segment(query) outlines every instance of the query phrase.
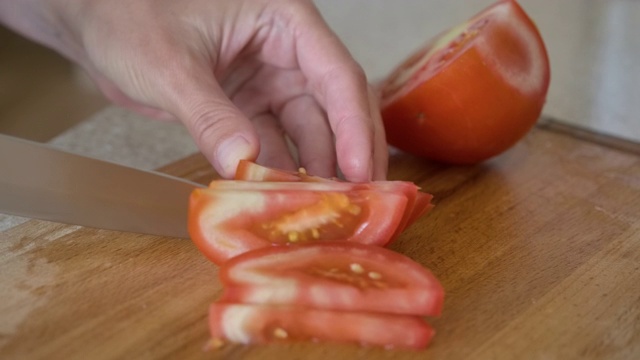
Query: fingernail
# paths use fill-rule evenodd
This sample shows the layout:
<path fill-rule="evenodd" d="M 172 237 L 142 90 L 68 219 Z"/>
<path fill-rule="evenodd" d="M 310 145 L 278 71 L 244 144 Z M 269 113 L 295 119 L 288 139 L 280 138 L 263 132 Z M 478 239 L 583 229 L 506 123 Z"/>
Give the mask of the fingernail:
<path fill-rule="evenodd" d="M 220 175 L 227 178 L 231 178 L 234 176 L 239 161 L 243 159 L 251 159 L 253 154 L 251 145 L 245 137 L 241 135 L 235 135 L 221 143 L 216 152 L 216 161 L 221 168 L 222 172 Z"/>

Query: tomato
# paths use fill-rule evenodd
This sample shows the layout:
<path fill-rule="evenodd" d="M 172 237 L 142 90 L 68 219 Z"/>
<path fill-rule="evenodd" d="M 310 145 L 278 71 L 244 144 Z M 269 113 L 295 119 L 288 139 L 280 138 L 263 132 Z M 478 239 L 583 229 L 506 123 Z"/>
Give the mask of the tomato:
<path fill-rule="evenodd" d="M 383 246 L 388 243 L 397 230 L 406 213 L 407 198 L 402 194 L 365 189 L 349 188 L 348 184 L 318 183 L 252 183 L 235 181 L 221 182 L 208 189 L 195 189 L 190 197 L 188 230 L 193 241 L 204 254 L 215 263 L 220 264 L 230 258 L 250 250 L 268 246 L 331 240 L 351 241 Z"/>
<path fill-rule="evenodd" d="M 245 344 L 261 344 L 279 342 L 310 341 L 327 341 L 399 348 L 421 349 L 426 347 L 434 334 L 433 329 L 424 321 L 416 316 L 355 312 L 345 312 L 284 306 L 279 307 L 241 304 L 213 303 L 209 310 L 209 322 L 210 332 L 214 342 L 228 341 Z"/>
<path fill-rule="evenodd" d="M 407 214 L 406 225 L 402 230 L 412 224 L 432 209 L 434 206 L 431 201 L 433 197 L 431 194 L 421 192 L 417 192 L 413 204 L 411 211 Z"/>
<path fill-rule="evenodd" d="M 220 270 L 220 279 L 224 286 L 223 302 L 256 304 L 285 305 L 331 310 L 370 312 L 434 316 L 439 315 L 443 306 L 444 291 L 437 279 L 426 269 L 406 256 L 381 247 L 345 242 L 320 242 L 311 244 L 283 247 L 269 247 L 248 252 L 233 258 L 223 264 Z"/>
<path fill-rule="evenodd" d="M 249 160 L 241 160 L 238 164 L 234 178 L 235 180 L 268 181 L 300 181 L 300 176 L 301 172 L 293 172 L 277 169 L 275 169 L 259 165 Z"/>
<path fill-rule="evenodd" d="M 515 0 L 501 0 L 469 20 L 434 39 L 399 66 L 379 87 L 383 119 L 388 141 L 391 145 L 410 153 L 448 163 L 461 164 L 477 163 L 498 155 L 512 146 L 530 130 L 537 120 L 543 108 L 550 80 L 549 60 L 543 41 L 535 25 Z"/>
<path fill-rule="evenodd" d="M 300 172 L 292 172 L 276 169 L 266 167 L 247 160 L 241 160 L 236 173 L 236 180 L 243 180 L 251 182 L 266 182 L 268 183 L 273 181 L 327 183 L 326 187 L 329 188 L 348 190 L 356 188 L 398 193 L 404 194 L 407 199 L 407 204 L 405 213 L 396 231 L 390 239 L 389 243 L 395 239 L 410 225 L 434 207 L 431 201 L 433 197 L 431 194 L 420 192 L 418 187 L 413 183 L 406 181 L 377 181 L 365 183 L 351 183 L 339 181 L 335 179 L 327 179 L 307 174 L 302 168 Z M 222 180 L 215 180 L 210 185 L 211 188 L 219 188 L 224 187 L 236 188 L 241 185 L 244 188 L 255 188 L 261 186 L 248 183 L 235 183 Z M 303 188 L 309 185 L 290 185 L 290 188 L 302 187 Z M 267 185 L 268 188 L 273 185 Z"/>
<path fill-rule="evenodd" d="M 266 167 L 245 159 L 239 161 L 234 180 L 255 181 L 280 182 L 294 182 L 298 181 L 315 182 L 326 182 L 337 181 L 337 179 L 329 179 L 307 174 L 305 169 L 301 168 L 296 172 L 272 168 Z"/>

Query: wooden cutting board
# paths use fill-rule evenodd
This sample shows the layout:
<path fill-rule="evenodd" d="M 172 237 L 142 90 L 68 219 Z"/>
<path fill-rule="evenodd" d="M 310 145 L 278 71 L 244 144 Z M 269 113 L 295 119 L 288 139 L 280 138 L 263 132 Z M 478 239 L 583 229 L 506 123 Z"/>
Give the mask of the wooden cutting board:
<path fill-rule="evenodd" d="M 435 196 L 436 209 L 407 230 L 391 248 L 407 255 L 434 271 L 447 291 L 444 314 L 431 322 L 438 332 L 431 346 L 424 352 L 393 351 L 336 344 L 302 344 L 247 347 L 230 345 L 216 351 L 202 351 L 207 339 L 207 305 L 221 295 L 216 266 L 206 260 L 189 241 L 85 228 L 33 220 L 0 234 L 0 359 L 11 359 L 333 359 L 640 359 L 640 151 L 638 145 L 569 131 L 548 124 L 540 126 L 509 152 L 481 166 L 463 167 L 444 166 L 399 153 L 392 153 L 389 178 L 413 181 Z M 215 175 L 202 156 L 194 156 L 168 166 L 163 171 L 207 184 Z"/>

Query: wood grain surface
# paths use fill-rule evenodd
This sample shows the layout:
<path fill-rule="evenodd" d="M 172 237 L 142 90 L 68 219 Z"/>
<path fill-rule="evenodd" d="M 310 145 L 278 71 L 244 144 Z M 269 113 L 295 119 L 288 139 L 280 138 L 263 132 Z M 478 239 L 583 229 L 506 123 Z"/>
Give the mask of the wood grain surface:
<path fill-rule="evenodd" d="M 345 345 L 308 343 L 251 347 L 230 345 L 216 351 L 202 351 L 207 339 L 207 305 L 220 295 L 217 267 L 206 260 L 189 241 L 92 229 L 34 220 L 0 233 L 0 358 L 8 359 L 404 359 L 640 359 L 640 153 L 637 146 L 611 147 L 611 143 L 599 143 L 548 126 L 537 128 L 511 151 L 483 165 L 471 167 L 444 166 L 399 153 L 392 153 L 389 178 L 413 181 L 435 196 L 436 209 L 408 229 L 392 247 L 429 268 L 438 276 L 447 292 L 443 316 L 431 321 L 437 332 L 432 345 L 424 352 L 394 351 Z M 215 176 L 202 156 L 193 156 L 166 167 L 163 171 L 205 183 Z"/>

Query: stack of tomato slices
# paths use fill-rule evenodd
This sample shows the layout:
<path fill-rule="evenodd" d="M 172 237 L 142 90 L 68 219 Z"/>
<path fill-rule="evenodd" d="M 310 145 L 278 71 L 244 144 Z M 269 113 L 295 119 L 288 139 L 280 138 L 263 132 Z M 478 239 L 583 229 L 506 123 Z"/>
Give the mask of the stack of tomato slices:
<path fill-rule="evenodd" d="M 434 331 L 422 317 L 438 316 L 442 308 L 444 292 L 438 280 L 426 269 L 406 256 L 385 249 L 400 233 L 432 208 L 431 195 L 420 191 L 414 183 L 399 181 L 384 181 L 365 183 L 354 183 L 311 176 L 302 171 L 290 172 L 268 168 L 245 160 L 239 166 L 235 180 L 214 180 L 207 189 L 195 189 L 190 199 L 189 230 L 193 241 L 203 254 L 221 267 L 220 276 L 224 289 L 223 296 L 210 307 L 210 331 L 215 345 L 227 342 L 254 344 L 288 341 L 322 341 L 345 342 L 376 346 L 419 349 L 427 346 Z"/>

